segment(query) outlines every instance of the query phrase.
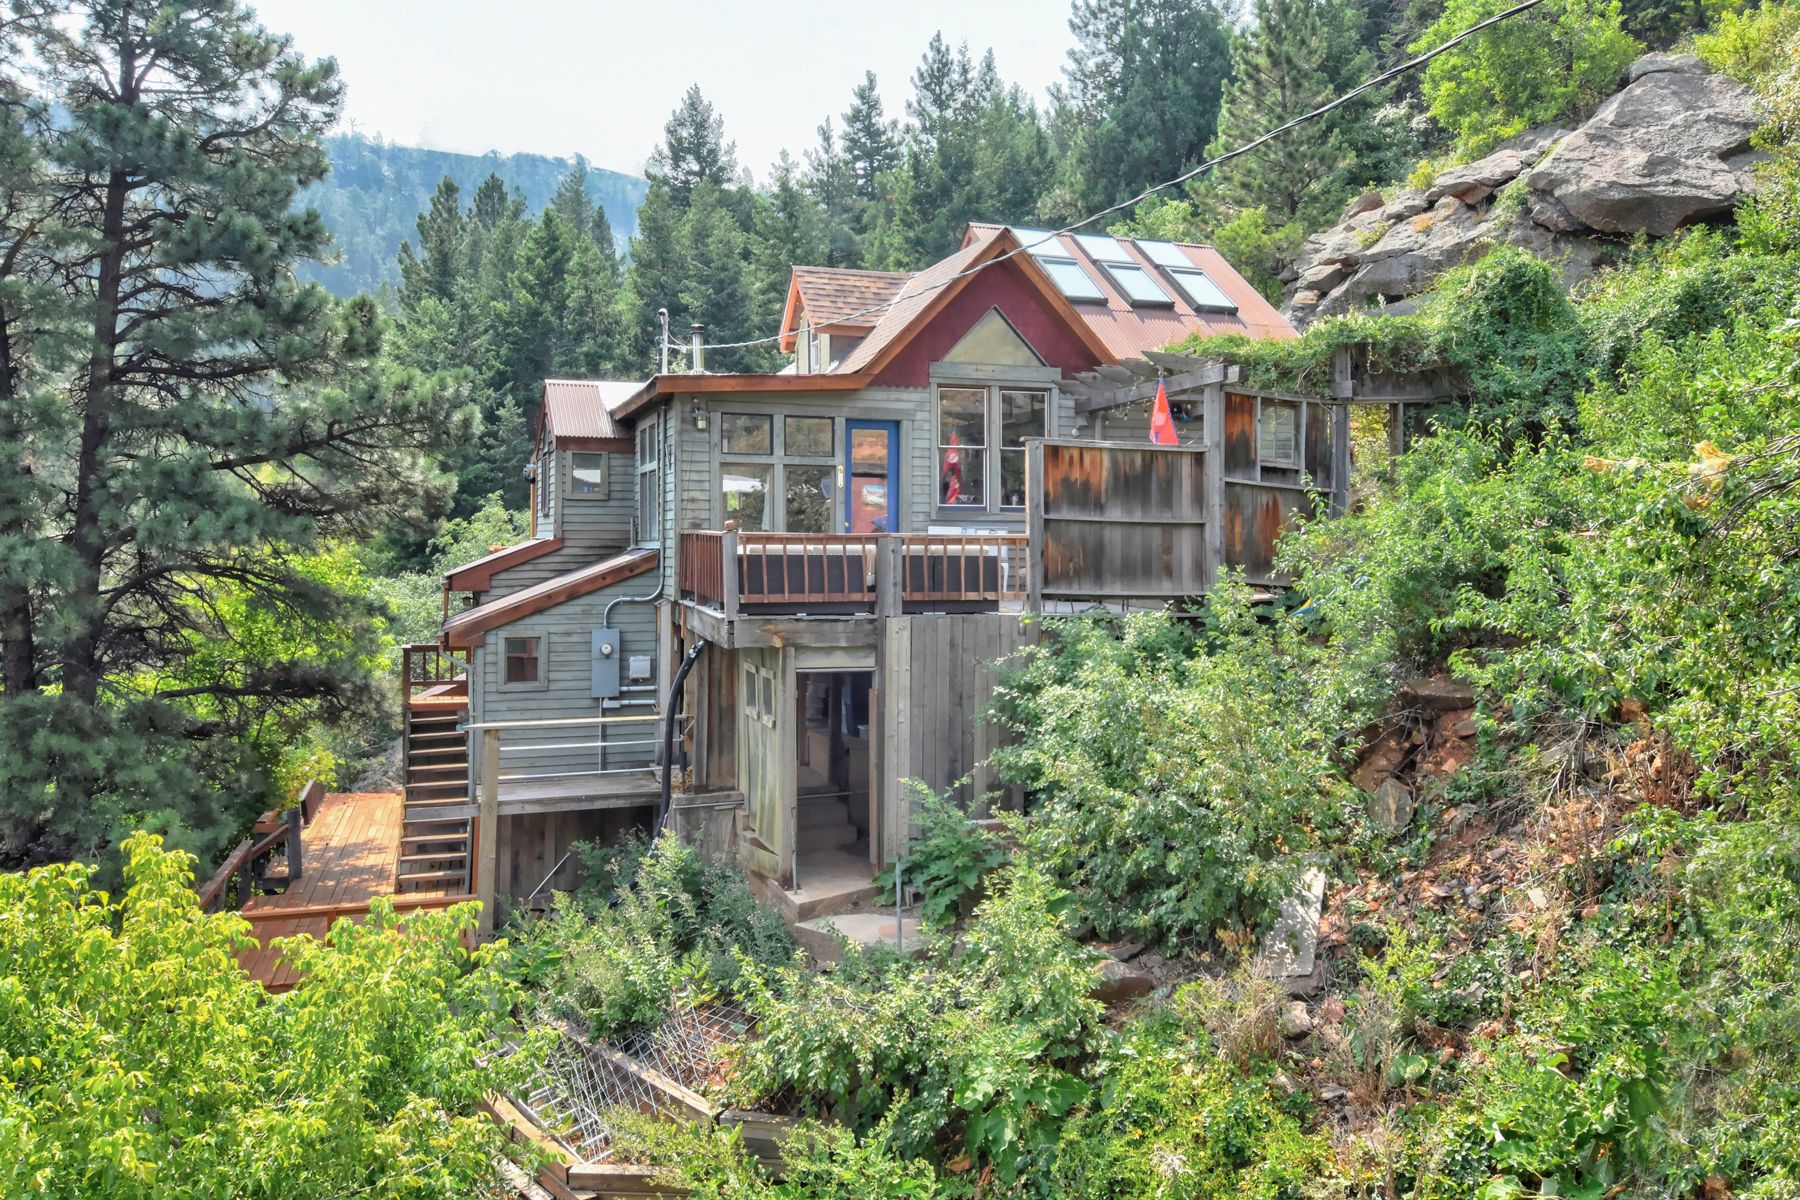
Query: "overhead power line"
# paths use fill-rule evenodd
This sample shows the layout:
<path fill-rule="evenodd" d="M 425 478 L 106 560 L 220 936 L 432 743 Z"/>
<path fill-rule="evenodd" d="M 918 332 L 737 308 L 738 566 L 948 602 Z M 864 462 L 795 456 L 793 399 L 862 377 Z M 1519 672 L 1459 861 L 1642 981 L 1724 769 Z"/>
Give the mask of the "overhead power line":
<path fill-rule="evenodd" d="M 1543 3 L 1543 0 L 1524 1 L 1481 21 L 1423 53 L 1382 72 L 1312 110 L 1283 123 L 1240 146 L 1221 153 L 1168 180 L 1148 186 L 1138 194 L 1101 209 L 1073 223 L 916 291 L 906 286 L 891 300 L 837 317 L 837 322 L 884 313 L 902 300 L 932 293 L 1066 234 L 1072 234 L 1104 218 L 1131 209 L 1155 194 L 1184 184 L 1346 104 L 1361 95 L 1422 66 L 1470 38 Z M 743 348 L 779 342 L 780 334 L 733 342 L 701 343 L 704 350 Z M 689 345 L 665 341 L 667 350 L 685 349 Z"/>

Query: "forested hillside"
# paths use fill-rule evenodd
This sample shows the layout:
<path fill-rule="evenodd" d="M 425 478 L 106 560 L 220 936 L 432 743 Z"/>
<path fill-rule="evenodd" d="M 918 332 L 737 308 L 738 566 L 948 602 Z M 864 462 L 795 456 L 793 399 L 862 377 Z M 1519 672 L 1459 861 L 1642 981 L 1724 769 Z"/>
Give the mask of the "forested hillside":
<path fill-rule="evenodd" d="M 442 179 L 451 178 L 467 194 L 491 174 L 522 195 L 526 212 L 535 215 L 548 204 L 559 182 L 578 164 L 586 170 L 585 183 L 595 202 L 605 210 L 620 249 L 636 229 L 635 214 L 647 185 L 638 177 L 565 159 L 531 154 L 464 154 L 398 145 L 350 132 L 328 135 L 323 143 L 331 166 L 329 176 L 301 193 L 300 202 L 319 211 L 333 235 L 335 255 L 325 262 L 307 264 L 301 276 L 320 282 L 336 296 L 353 296 L 400 282 L 396 256 L 403 241 L 417 238 L 414 223 Z"/>

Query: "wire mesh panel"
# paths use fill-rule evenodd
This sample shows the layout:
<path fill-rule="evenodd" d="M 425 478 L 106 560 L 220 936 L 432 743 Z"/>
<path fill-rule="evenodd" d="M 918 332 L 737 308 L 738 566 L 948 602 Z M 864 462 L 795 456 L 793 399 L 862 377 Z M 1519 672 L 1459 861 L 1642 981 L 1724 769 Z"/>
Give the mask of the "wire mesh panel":
<path fill-rule="evenodd" d="M 692 1107 L 658 1084 L 657 1076 L 689 1089 L 698 1089 L 720 1078 L 727 1048 L 745 1040 L 753 1023 L 738 1005 L 696 1005 L 678 1001 L 661 1024 L 632 1032 L 614 1044 L 588 1042 L 572 1029 L 560 1027 L 551 1049 L 533 1071 L 515 1104 L 539 1127 L 556 1136 L 585 1162 L 598 1163 L 613 1160 L 614 1124 L 618 1110 L 675 1117 L 692 1116 Z"/>

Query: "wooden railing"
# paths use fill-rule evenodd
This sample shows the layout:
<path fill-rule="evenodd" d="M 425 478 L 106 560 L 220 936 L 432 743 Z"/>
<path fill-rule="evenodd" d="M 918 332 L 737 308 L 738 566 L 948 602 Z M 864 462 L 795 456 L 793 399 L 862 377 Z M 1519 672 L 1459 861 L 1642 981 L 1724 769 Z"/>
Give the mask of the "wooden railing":
<path fill-rule="evenodd" d="M 416 695 L 432 689 L 458 683 L 466 684 L 468 665 L 466 652 L 447 648 L 435 643 L 403 645 L 400 678 L 402 712 L 406 710 Z"/>
<path fill-rule="evenodd" d="M 693 531 L 681 533 L 678 579 L 683 597 L 734 616 L 742 609 L 898 614 L 909 606 L 994 604 L 1025 597 L 1027 538 L 1019 534 L 821 534 Z"/>

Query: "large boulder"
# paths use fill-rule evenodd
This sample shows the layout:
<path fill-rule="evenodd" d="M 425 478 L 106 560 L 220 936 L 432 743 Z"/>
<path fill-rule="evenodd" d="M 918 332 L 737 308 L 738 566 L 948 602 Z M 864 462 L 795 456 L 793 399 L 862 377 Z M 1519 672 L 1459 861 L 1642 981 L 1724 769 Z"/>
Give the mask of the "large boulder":
<path fill-rule="evenodd" d="M 1368 195 L 1357 198 L 1338 225 L 1309 237 L 1288 274 L 1287 313 L 1300 322 L 1378 304 L 1402 312 L 1446 271 L 1481 257 L 1498 244 L 1515 244 L 1561 266 L 1565 283 L 1573 285 L 1617 252 L 1620 233 L 1668 234 L 1683 225 L 1729 212 L 1752 185 L 1750 139 L 1759 123 L 1750 92 L 1688 55 L 1651 54 L 1631 65 L 1624 86 L 1576 130 L 1549 125 L 1507 141 L 1479 160 L 1442 171 L 1426 190 L 1403 190 L 1379 208 Z"/>
<path fill-rule="evenodd" d="M 1751 139 L 1760 123 L 1750 91 L 1741 84 L 1710 72 L 1693 56 L 1653 55 L 1633 66 L 1633 81 L 1601 105 L 1592 118 L 1534 167 L 1526 178 L 1532 191 L 1548 194 L 1585 227 L 1602 232 L 1666 235 L 1691 222 L 1728 213 L 1750 185 Z"/>

